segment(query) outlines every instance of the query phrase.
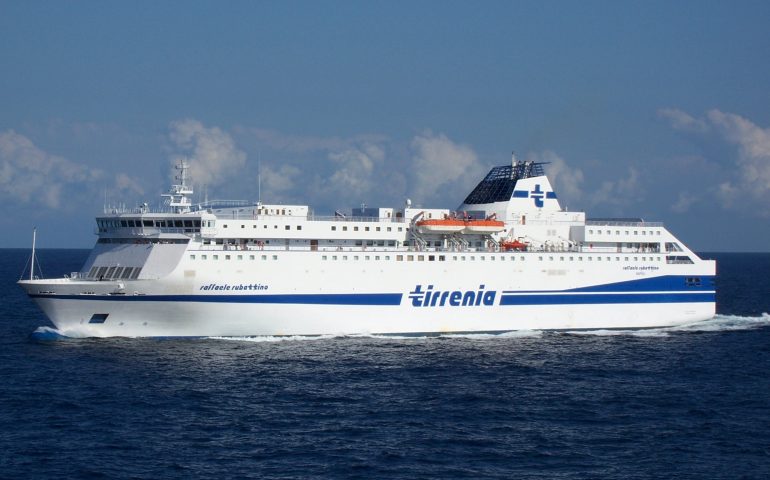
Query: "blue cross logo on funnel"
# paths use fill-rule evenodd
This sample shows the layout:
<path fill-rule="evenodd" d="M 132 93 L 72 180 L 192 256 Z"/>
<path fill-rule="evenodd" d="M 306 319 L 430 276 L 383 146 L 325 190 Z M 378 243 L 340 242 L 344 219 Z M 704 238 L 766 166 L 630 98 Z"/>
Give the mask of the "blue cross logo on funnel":
<path fill-rule="evenodd" d="M 534 189 L 532 191 L 524 190 L 514 190 L 512 197 L 515 198 L 532 198 L 534 201 L 536 207 L 541 208 L 544 206 L 544 199 L 557 199 L 556 195 L 554 191 L 549 192 L 543 191 L 540 184 L 536 184 Z"/>
<path fill-rule="evenodd" d="M 530 192 L 530 198 L 533 198 L 536 207 L 541 208 L 544 206 L 543 198 L 545 197 L 545 193 L 541 189 L 541 185 L 536 183 L 535 189 Z"/>

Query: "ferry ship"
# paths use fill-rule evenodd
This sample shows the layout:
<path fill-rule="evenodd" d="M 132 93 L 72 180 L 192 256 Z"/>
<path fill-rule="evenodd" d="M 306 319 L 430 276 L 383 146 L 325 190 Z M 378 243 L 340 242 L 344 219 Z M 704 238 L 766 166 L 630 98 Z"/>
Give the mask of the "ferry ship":
<path fill-rule="evenodd" d="M 177 164 L 177 181 L 165 195 L 164 207 L 152 212 L 145 204 L 134 211 L 112 210 L 96 218 L 97 243 L 80 271 L 58 278 L 19 280 L 20 284 L 64 336 L 246 336 L 384 334 L 431 334 L 449 332 L 499 332 L 522 330 L 628 329 L 669 326 L 711 318 L 715 313 L 715 261 L 701 259 L 660 223 L 633 219 L 587 219 L 585 212 L 563 210 L 541 163 L 516 161 L 515 156 L 509 164 L 492 168 L 456 209 L 414 208 L 408 199 L 402 208 L 363 206 L 329 216 L 316 216 L 307 205 L 283 205 L 258 202 L 211 202 L 192 204 L 186 163 Z"/>

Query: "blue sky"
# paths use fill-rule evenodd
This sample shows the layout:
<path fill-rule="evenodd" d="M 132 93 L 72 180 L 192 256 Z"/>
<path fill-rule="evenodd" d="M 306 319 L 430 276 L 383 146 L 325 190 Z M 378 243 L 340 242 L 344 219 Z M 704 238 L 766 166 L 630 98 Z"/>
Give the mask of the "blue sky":
<path fill-rule="evenodd" d="M 310 204 L 318 214 L 360 205 L 400 206 L 406 197 L 425 207 L 456 207 L 490 166 L 508 163 L 512 149 L 520 159 L 546 160 L 561 200 L 572 210 L 586 210 L 590 216 L 634 216 L 663 222 L 691 247 L 704 251 L 769 251 L 770 247 L 770 18 L 770 2 L 322 2 L 0 2 L 0 200 L 6 208 L 0 247 L 27 247 L 34 225 L 44 247 L 89 247 L 95 242 L 93 216 L 100 213 L 105 201 L 133 206 L 145 201 L 154 206 L 170 182 L 172 162 L 183 155 L 191 160 L 196 190 L 213 198 L 256 198 L 260 170 L 263 201 Z"/>

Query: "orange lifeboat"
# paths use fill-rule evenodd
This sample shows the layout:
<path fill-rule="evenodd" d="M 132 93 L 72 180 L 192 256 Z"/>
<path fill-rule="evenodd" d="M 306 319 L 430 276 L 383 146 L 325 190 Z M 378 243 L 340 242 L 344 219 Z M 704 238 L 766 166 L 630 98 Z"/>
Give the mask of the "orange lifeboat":
<path fill-rule="evenodd" d="M 486 219 L 484 220 L 467 220 L 465 223 L 465 233 L 476 234 L 484 234 L 500 232 L 505 228 L 505 223 L 502 221 L 490 219 Z"/>
<path fill-rule="evenodd" d="M 528 247 L 528 244 L 520 241 L 518 239 L 511 241 L 503 241 L 501 244 L 502 249 L 505 251 L 526 251 Z"/>
<path fill-rule="evenodd" d="M 465 228 L 466 223 L 464 221 L 457 219 L 447 218 L 445 219 L 427 219 L 416 222 L 416 225 L 421 231 L 431 233 L 442 233 L 446 234 L 460 232 Z"/>

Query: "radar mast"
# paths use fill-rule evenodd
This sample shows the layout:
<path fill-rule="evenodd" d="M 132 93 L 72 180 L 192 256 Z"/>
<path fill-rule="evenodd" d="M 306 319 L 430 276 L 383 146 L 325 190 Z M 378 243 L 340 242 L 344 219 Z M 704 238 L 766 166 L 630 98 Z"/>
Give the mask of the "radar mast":
<path fill-rule="evenodd" d="M 174 213 L 189 213 L 191 210 L 191 199 L 189 198 L 193 193 L 193 188 L 187 185 L 188 178 L 187 173 L 189 165 L 183 158 L 174 168 L 180 172 L 174 178 L 180 183 L 172 185 L 168 193 L 162 194 L 162 197 L 167 197 L 166 204 L 171 207 Z"/>

